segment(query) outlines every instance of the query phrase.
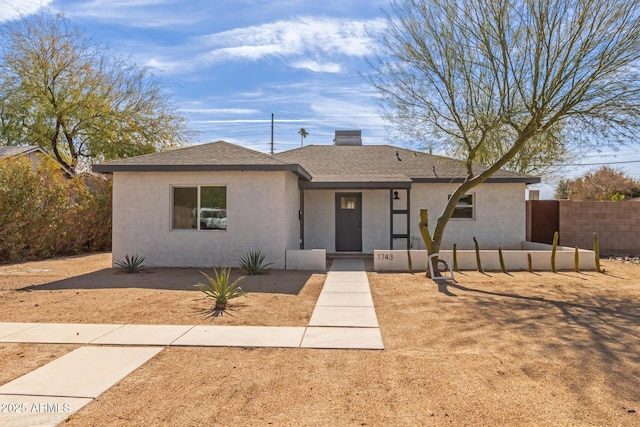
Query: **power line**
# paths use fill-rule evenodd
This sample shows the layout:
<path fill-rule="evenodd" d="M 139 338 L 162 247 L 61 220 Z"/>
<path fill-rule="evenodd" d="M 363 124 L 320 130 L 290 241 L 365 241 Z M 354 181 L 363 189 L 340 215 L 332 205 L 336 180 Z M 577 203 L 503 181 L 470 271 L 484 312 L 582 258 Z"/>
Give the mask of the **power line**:
<path fill-rule="evenodd" d="M 557 164 L 547 165 L 550 166 L 556 166 L 560 167 L 569 166 L 591 166 L 604 165 L 623 164 L 636 163 L 640 163 L 640 160 L 631 160 L 627 161 L 607 162 L 592 163 L 570 164 Z"/>

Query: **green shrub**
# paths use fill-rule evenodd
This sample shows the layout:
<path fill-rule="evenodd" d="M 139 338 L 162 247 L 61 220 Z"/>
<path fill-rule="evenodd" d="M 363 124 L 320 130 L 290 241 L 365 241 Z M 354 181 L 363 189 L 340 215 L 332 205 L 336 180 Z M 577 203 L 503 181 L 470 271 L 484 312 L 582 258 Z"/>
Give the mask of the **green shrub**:
<path fill-rule="evenodd" d="M 226 309 L 228 301 L 231 299 L 246 295 L 246 294 L 238 285 L 239 281 L 245 277 L 241 276 L 231 283 L 230 282 L 230 275 L 231 269 L 221 269 L 219 273 L 214 267 L 215 277 L 212 277 L 203 272 L 200 273 L 204 275 L 208 282 L 207 284 L 199 283 L 194 285 L 208 297 L 213 299 L 215 302 L 214 310 L 219 311 L 223 311 Z"/>
<path fill-rule="evenodd" d="M 74 230 L 73 234 L 69 232 L 66 237 L 68 246 L 65 251 L 73 253 L 111 249 L 112 209 L 112 181 L 99 176 L 84 175 L 75 177 L 69 182 L 70 197 L 73 202 L 72 207 L 66 216 L 67 220 L 68 230 Z"/>
<path fill-rule="evenodd" d="M 267 267 L 273 264 L 272 263 L 264 264 L 266 256 L 260 251 L 251 251 L 240 260 L 240 266 L 250 275 L 254 275 L 263 274 L 268 271 Z"/>
<path fill-rule="evenodd" d="M 58 163 L 48 156 L 41 156 L 38 168 L 34 171 L 31 161 L 24 156 L 0 160 L 0 262 L 12 262 L 93 251 L 111 250 L 111 178 L 81 175 L 70 178 L 63 173 Z"/>
<path fill-rule="evenodd" d="M 145 258 L 137 255 L 130 256 L 127 253 L 124 260 L 117 261 L 115 264 L 127 273 L 136 273 L 140 271 L 146 267 L 143 263 Z"/>

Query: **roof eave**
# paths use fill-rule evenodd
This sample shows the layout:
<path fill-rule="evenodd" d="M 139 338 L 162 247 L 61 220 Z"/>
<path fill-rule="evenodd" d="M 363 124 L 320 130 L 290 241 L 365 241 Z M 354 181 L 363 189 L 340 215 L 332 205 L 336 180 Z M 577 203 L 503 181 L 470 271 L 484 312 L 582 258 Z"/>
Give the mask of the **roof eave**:
<path fill-rule="evenodd" d="M 1 157 L 5 158 L 14 157 L 36 153 L 49 154 L 39 146 L 23 146 L 25 147 L 19 146 L 14 147 L 10 146 L 8 147 L 2 147 L 5 148 L 11 148 L 16 149 L 14 153 L 6 154 Z"/>
<path fill-rule="evenodd" d="M 410 189 L 412 184 L 410 181 L 392 182 L 315 182 L 311 181 L 304 184 L 304 189 Z"/>
<path fill-rule="evenodd" d="M 208 165 L 204 164 L 200 165 L 148 165 L 110 164 L 101 164 L 93 165 L 92 170 L 95 172 L 109 173 L 120 172 L 180 172 L 225 171 L 285 171 L 292 172 L 302 179 L 307 180 L 311 180 L 311 176 L 304 168 L 297 164 L 267 165 Z"/>
<path fill-rule="evenodd" d="M 535 184 L 541 182 L 541 178 L 537 177 L 525 176 L 523 177 L 491 177 L 484 181 L 484 183 L 514 183 Z M 465 178 L 458 177 L 456 178 L 432 178 L 412 178 L 413 183 L 461 183 L 465 181 Z"/>
<path fill-rule="evenodd" d="M 38 153 L 48 154 L 47 152 L 40 147 L 36 146 L 37 147 L 32 147 L 20 153 L 18 153 L 18 155 L 23 154 L 21 155 L 26 155 L 34 153 Z"/>

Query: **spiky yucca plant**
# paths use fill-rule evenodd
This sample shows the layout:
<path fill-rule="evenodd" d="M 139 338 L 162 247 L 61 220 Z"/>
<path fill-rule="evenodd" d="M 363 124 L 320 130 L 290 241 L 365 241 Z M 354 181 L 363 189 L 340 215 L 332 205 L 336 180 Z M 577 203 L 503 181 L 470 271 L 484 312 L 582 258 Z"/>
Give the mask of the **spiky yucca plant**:
<path fill-rule="evenodd" d="M 266 256 L 260 251 L 251 251 L 240 260 L 240 266 L 250 275 L 254 275 L 263 274 L 268 271 L 267 267 L 273 264 L 271 263 L 266 264 L 264 263 Z"/>
<path fill-rule="evenodd" d="M 215 302 L 214 310 L 224 311 L 226 309 L 228 301 L 231 299 L 246 295 L 246 293 L 237 284 L 245 277 L 242 276 L 230 283 L 230 268 L 218 270 L 214 268 L 214 277 L 212 277 L 203 272 L 200 273 L 206 278 L 208 282 L 207 284 L 201 283 L 194 285 L 208 297 L 213 299 Z"/>
<path fill-rule="evenodd" d="M 115 264 L 127 273 L 135 273 L 141 271 L 145 266 L 143 263 L 145 258 L 141 256 L 136 255 L 132 255 L 130 258 L 127 253 L 124 260 L 117 261 Z"/>

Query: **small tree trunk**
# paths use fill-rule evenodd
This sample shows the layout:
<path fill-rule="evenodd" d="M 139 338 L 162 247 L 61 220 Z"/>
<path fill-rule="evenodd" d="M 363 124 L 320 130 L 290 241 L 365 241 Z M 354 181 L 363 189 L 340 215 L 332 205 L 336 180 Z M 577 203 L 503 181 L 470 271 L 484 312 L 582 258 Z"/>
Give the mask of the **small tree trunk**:
<path fill-rule="evenodd" d="M 428 254 L 428 256 L 439 252 L 440 246 L 440 242 L 434 241 L 431 236 L 429 231 L 428 224 L 428 209 L 420 209 L 420 218 L 419 229 L 426 246 Z M 426 277 L 442 277 L 438 267 L 438 263 L 434 263 L 433 268 L 433 272 L 430 271 L 428 259 L 427 260 L 427 266 Z"/>

